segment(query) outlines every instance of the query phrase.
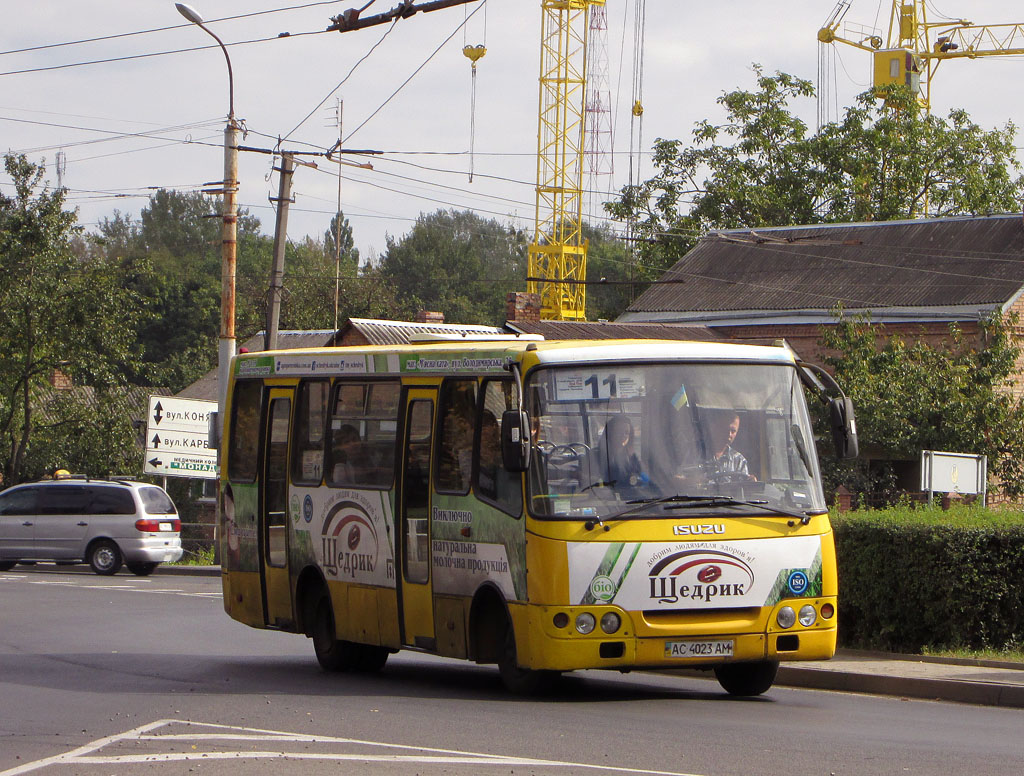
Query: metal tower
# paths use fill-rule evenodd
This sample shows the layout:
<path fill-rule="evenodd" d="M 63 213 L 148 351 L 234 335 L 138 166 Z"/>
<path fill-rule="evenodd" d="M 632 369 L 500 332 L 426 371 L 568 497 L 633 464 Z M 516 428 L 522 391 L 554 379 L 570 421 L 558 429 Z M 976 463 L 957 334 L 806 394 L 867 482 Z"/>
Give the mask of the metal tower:
<path fill-rule="evenodd" d="M 605 0 L 542 0 L 542 27 L 535 233 L 528 257 L 529 292 L 541 294 L 542 318 L 560 320 L 585 320 L 585 286 L 587 245 L 581 234 L 584 122 L 584 110 L 586 103 L 586 57 L 588 37 L 587 13 L 591 7 L 604 5 Z"/>

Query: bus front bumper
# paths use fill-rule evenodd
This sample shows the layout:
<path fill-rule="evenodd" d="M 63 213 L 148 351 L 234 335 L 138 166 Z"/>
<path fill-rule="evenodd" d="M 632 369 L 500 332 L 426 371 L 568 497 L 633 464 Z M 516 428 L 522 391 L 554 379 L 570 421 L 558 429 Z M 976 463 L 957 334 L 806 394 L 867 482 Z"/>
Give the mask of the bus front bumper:
<path fill-rule="evenodd" d="M 651 668 L 682 668 L 709 667 L 726 662 L 776 660 L 781 662 L 829 659 L 835 654 L 837 635 L 834 619 L 811 627 L 782 630 L 768 629 L 755 632 L 676 633 L 668 632 L 638 635 L 626 616 L 621 631 L 611 634 L 593 632 L 584 636 L 575 632 L 572 623 L 559 631 L 552 628 L 547 606 L 523 613 L 531 621 L 533 638 L 520 638 L 518 634 L 527 632 L 517 627 L 517 653 L 522 666 L 533 669 L 565 671 L 601 668 L 621 670 Z"/>

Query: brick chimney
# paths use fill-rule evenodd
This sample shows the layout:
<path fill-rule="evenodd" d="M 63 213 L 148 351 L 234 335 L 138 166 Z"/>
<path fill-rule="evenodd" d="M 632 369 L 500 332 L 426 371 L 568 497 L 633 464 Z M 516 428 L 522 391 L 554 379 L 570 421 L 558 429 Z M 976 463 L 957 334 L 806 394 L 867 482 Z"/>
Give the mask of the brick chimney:
<path fill-rule="evenodd" d="M 415 323 L 434 324 L 443 324 L 445 320 L 443 312 L 421 310 L 416 314 Z"/>
<path fill-rule="evenodd" d="M 59 368 L 55 367 L 52 371 L 50 377 L 50 383 L 53 388 L 57 390 L 71 390 L 73 387 L 73 382 L 71 376 Z"/>
<path fill-rule="evenodd" d="M 506 299 L 506 320 L 510 322 L 521 321 L 539 321 L 541 317 L 541 297 L 539 293 L 519 292 L 510 292 Z"/>

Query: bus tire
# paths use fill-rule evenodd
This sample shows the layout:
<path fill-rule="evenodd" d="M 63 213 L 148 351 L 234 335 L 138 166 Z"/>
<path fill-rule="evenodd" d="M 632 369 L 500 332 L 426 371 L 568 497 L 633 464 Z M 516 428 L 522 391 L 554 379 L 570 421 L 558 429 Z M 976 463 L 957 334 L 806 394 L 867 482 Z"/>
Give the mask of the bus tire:
<path fill-rule="evenodd" d="M 360 646 L 350 642 L 337 639 L 333 614 L 329 598 L 325 595 L 320 598 L 316 605 L 312 630 L 312 639 L 315 653 L 318 661 L 323 670 L 330 672 L 350 671 L 358 668 L 361 655 Z"/>
<path fill-rule="evenodd" d="M 761 695 L 771 687 L 776 677 L 779 666 L 778 661 L 764 661 L 760 662 L 728 663 L 718 665 L 714 669 L 716 678 L 722 687 L 731 695 L 745 697 L 749 697 Z"/>
<path fill-rule="evenodd" d="M 499 672 L 505 688 L 512 694 L 528 696 L 537 694 L 543 690 L 548 689 L 558 676 L 560 672 L 522 668 L 518 665 L 514 631 L 512 621 L 507 620 L 501 650 L 498 661 Z"/>
<path fill-rule="evenodd" d="M 357 669 L 362 672 L 369 673 L 376 673 L 383 669 L 391 652 L 386 646 L 362 645 L 358 645 L 360 653 L 358 661 Z"/>

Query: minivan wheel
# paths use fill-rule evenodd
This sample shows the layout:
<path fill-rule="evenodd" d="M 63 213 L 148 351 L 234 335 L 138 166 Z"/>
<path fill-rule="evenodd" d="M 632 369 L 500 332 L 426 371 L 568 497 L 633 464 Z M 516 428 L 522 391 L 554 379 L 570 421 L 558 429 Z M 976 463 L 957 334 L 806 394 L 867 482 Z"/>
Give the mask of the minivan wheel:
<path fill-rule="evenodd" d="M 141 562 L 135 563 L 129 562 L 125 564 L 129 571 L 134 574 L 140 576 L 148 576 L 155 570 L 158 565 L 158 562 Z"/>
<path fill-rule="evenodd" d="M 103 540 L 92 545 L 88 554 L 88 561 L 90 566 L 95 573 L 101 575 L 113 575 L 119 570 L 122 564 L 122 557 L 119 549 L 114 542 Z"/>

